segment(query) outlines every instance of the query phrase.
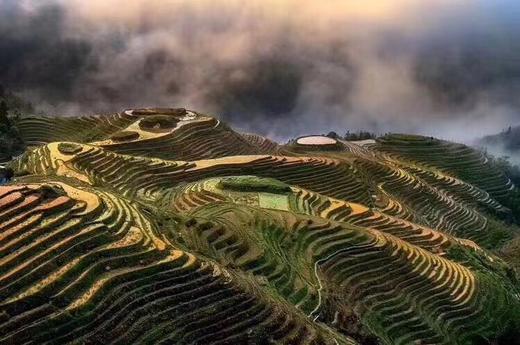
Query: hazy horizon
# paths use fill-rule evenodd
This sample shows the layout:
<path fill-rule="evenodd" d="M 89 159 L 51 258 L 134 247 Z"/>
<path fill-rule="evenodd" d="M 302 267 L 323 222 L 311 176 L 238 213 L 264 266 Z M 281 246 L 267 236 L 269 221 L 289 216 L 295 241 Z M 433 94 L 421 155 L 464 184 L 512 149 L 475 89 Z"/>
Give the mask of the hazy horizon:
<path fill-rule="evenodd" d="M 305 134 L 364 129 L 379 133 L 392 132 L 427 134 L 447 139 L 466 142 L 520 123 L 520 44 L 517 39 L 520 29 L 520 6 L 512 1 L 418 0 L 347 1 L 333 0 L 319 2 L 290 0 L 282 1 L 162 1 L 151 4 L 143 0 L 127 1 L 33 0 L 0 0 L 0 83 L 30 100 L 40 109 L 52 114 L 76 114 L 118 111 L 125 108 L 155 106 L 180 106 L 216 115 L 235 127 L 264 134 L 279 140 Z"/>

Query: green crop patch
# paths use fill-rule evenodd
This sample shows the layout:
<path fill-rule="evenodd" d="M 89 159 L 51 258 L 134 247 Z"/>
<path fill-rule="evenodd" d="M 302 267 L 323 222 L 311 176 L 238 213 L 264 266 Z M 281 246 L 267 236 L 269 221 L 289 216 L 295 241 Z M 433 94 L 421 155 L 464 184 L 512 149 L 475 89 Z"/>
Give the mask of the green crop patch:
<path fill-rule="evenodd" d="M 248 191 L 285 194 L 291 191 L 290 186 L 274 179 L 263 178 L 259 178 L 254 176 L 242 176 L 240 177 L 230 177 L 221 179 L 218 185 L 220 188 L 225 189 L 248 192 Z"/>

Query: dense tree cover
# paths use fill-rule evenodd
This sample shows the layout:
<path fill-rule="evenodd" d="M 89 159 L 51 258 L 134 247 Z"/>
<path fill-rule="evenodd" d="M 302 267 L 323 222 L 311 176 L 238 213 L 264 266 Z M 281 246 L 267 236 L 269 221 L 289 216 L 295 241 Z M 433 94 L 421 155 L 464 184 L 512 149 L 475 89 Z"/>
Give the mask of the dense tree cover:
<path fill-rule="evenodd" d="M 498 134 L 486 136 L 480 140 L 482 145 L 502 147 L 506 152 L 516 153 L 520 148 L 520 126 L 516 126 L 514 127 L 510 126 Z"/>
<path fill-rule="evenodd" d="M 23 151 L 24 147 L 23 141 L 20 136 L 16 127 L 16 123 L 22 115 L 22 113 L 30 113 L 34 112 L 34 109 L 30 103 L 26 102 L 21 98 L 8 91 L 2 86 L 0 84 L 0 161 L 5 161 L 10 159 L 14 155 Z"/>
<path fill-rule="evenodd" d="M 36 113 L 36 110 L 32 103 L 28 101 L 22 97 L 14 93 L 7 88 L 0 84 L 0 101 L 4 101 L 8 108 L 11 115 L 16 116 L 20 116 L 23 114 L 32 114 Z"/>
<path fill-rule="evenodd" d="M 341 139 L 351 141 L 361 140 L 374 139 L 377 137 L 374 133 L 367 131 L 361 130 L 354 132 L 349 131 L 351 130 L 347 130 L 344 136 L 340 136 L 334 131 L 329 132 L 326 136 L 335 139 Z"/>

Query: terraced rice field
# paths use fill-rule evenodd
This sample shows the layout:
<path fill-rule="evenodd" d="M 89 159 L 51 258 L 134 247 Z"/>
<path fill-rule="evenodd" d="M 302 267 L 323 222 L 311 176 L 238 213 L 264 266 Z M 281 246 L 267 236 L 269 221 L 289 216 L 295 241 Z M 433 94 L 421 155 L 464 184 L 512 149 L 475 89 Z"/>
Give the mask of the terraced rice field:
<path fill-rule="evenodd" d="M 312 136 L 281 145 L 259 135 L 238 133 L 215 118 L 185 109 L 137 109 L 114 114 L 75 118 L 24 118 L 18 125 L 26 143 L 32 146 L 25 154 L 9 163 L 18 176 L 10 185 L 0 186 L 0 344 L 488 344 L 512 344 L 520 335 L 520 287 L 516 273 L 509 264 L 494 253 L 519 234 L 505 200 L 514 185 L 478 153 L 467 147 L 425 137 L 396 135 L 359 143 Z"/>

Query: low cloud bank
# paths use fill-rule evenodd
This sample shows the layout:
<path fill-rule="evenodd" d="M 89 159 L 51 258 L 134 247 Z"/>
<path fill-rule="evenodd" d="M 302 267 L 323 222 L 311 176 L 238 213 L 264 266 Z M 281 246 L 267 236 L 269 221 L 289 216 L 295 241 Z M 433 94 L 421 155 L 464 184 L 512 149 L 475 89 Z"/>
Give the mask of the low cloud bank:
<path fill-rule="evenodd" d="M 307 1 L 286 0 L 216 1 L 143 1 L 60 0 L 32 1 L 0 0 L 0 83 L 26 96 L 49 113 L 68 114 L 116 111 L 128 107 L 161 106 L 183 106 L 214 114 L 240 128 L 265 134 L 281 140 L 303 133 L 364 129 L 383 133 L 388 131 L 422 133 L 460 141 L 466 141 L 520 122 L 518 94 L 520 90 L 520 43 L 517 39 L 520 29 L 520 6 L 511 0 L 498 0 L 493 2 L 457 0 L 385 0 L 366 2 L 351 0 Z"/>

